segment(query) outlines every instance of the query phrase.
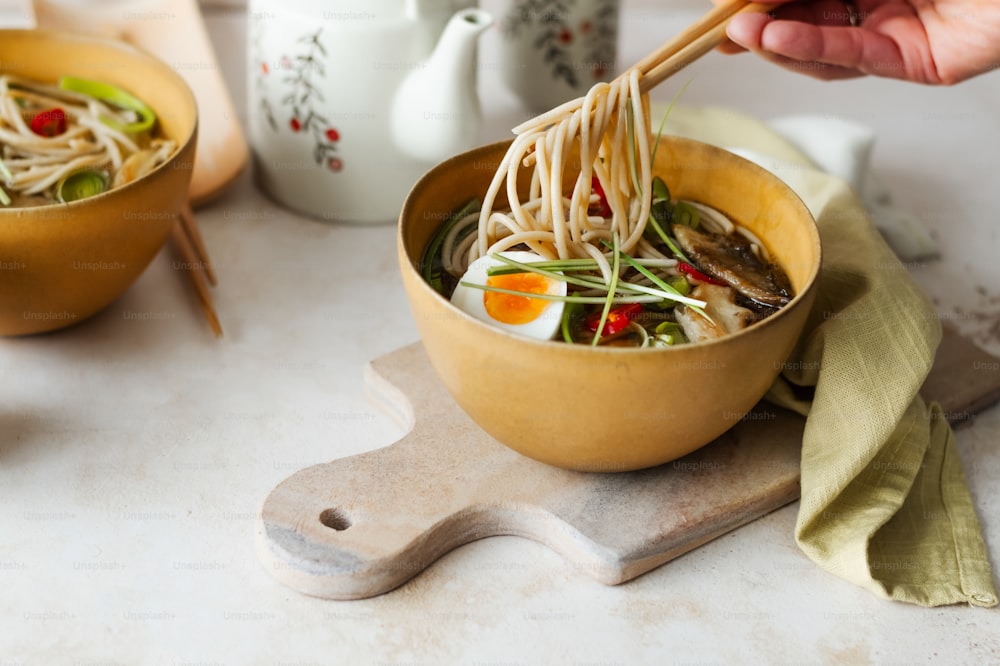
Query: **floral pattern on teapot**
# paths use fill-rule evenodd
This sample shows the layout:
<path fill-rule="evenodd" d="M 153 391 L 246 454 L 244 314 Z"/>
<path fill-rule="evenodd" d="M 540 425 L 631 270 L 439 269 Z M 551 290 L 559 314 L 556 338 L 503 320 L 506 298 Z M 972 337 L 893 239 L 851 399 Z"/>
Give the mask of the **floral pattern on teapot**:
<path fill-rule="evenodd" d="M 285 126 L 295 133 L 307 132 L 313 139 L 312 157 L 317 165 L 325 165 L 331 172 L 340 172 L 344 166 L 343 160 L 337 154 L 337 144 L 341 138 L 340 133 L 319 110 L 325 99 L 320 88 L 320 80 L 325 78 L 322 59 L 327 53 L 321 39 L 323 28 L 312 33 L 303 35 L 295 40 L 295 51 L 290 55 L 282 55 L 274 69 L 266 60 L 259 58 L 259 67 L 257 75 L 257 91 L 260 97 L 257 102 L 272 131 L 280 133 Z M 279 122 L 268 98 L 268 85 L 274 77 L 280 76 L 279 72 L 284 74 L 279 81 L 290 88 L 288 94 L 280 98 L 280 112 L 287 113 L 288 122 Z"/>
<path fill-rule="evenodd" d="M 355 223 L 394 223 L 410 189 L 430 166 L 476 145 L 482 120 L 477 88 L 478 37 L 493 23 L 492 15 L 476 7 L 473 0 L 247 0 L 247 128 L 250 141 L 255 186 L 279 205 L 324 221 Z"/>

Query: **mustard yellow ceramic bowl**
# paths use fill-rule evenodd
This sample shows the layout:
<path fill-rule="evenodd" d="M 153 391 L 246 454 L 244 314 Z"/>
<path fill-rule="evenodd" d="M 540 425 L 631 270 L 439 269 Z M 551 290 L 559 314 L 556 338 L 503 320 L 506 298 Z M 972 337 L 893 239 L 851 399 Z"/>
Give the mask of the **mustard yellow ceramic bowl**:
<path fill-rule="evenodd" d="M 669 462 L 704 446 L 739 422 L 763 396 L 781 369 L 801 333 L 815 295 L 821 253 L 818 233 L 811 214 L 795 193 L 773 175 L 749 161 L 715 147 L 685 139 L 664 137 L 657 151 L 655 169 L 675 196 L 712 205 L 758 235 L 787 273 L 797 295 L 777 313 L 751 327 L 716 341 L 656 349 L 601 347 L 528 339 L 491 327 L 457 309 L 423 280 L 419 268 L 424 247 L 446 216 L 474 197 L 482 197 L 508 143 L 484 146 L 439 164 L 415 184 L 402 209 L 398 234 L 398 251 L 403 281 L 422 342 L 436 373 L 460 407 L 488 434 L 519 453 L 555 466 L 586 471 L 629 471 Z"/>
<path fill-rule="evenodd" d="M 171 67 L 149 54 L 122 43 L 71 34 L 34 30 L 0 30 L 0 72 L 53 84 L 65 75 L 111 83 L 130 92 L 152 107 L 165 134 L 176 141 L 179 149 L 153 172 L 127 185 L 69 203 L 22 208 L 0 206 L 0 335 L 20 335 L 54 330 L 78 323 L 109 305 L 137 279 L 165 242 L 186 199 L 194 161 L 197 127 L 195 98 L 186 83 Z"/>

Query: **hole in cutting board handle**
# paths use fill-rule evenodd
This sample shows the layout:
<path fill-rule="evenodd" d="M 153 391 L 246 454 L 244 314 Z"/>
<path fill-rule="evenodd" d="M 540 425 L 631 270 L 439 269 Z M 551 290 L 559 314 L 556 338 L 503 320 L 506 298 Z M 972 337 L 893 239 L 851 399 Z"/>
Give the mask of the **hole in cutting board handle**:
<path fill-rule="evenodd" d="M 319 516 L 320 522 L 327 527 L 337 531 L 342 531 L 348 529 L 352 524 L 350 517 L 346 512 L 338 508 L 329 508 L 322 511 Z"/>

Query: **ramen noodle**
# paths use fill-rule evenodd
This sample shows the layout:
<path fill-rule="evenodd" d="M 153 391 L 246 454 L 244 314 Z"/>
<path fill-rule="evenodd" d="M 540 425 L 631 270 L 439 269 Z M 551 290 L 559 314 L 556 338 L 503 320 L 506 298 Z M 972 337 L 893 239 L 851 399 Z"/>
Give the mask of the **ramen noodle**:
<path fill-rule="evenodd" d="M 143 176 L 165 161 L 175 151 L 176 143 L 160 135 L 155 114 L 146 104 L 123 89 L 104 82 L 65 77 L 55 85 L 4 74 L 0 79 L 0 206 L 16 207 L 67 203 L 122 186 Z"/>

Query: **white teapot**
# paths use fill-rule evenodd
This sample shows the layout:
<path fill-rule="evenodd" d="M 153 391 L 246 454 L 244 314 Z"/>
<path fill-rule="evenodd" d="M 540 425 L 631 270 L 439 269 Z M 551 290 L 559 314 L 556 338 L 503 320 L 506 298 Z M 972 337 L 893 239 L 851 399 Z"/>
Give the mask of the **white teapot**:
<path fill-rule="evenodd" d="M 476 0 L 250 0 L 248 4 L 248 129 L 257 183 L 265 193 L 287 208 L 329 221 L 369 223 L 394 221 L 411 186 L 433 164 L 476 145 L 481 116 L 476 86 L 477 37 L 493 23 L 490 14 L 476 7 Z"/>

